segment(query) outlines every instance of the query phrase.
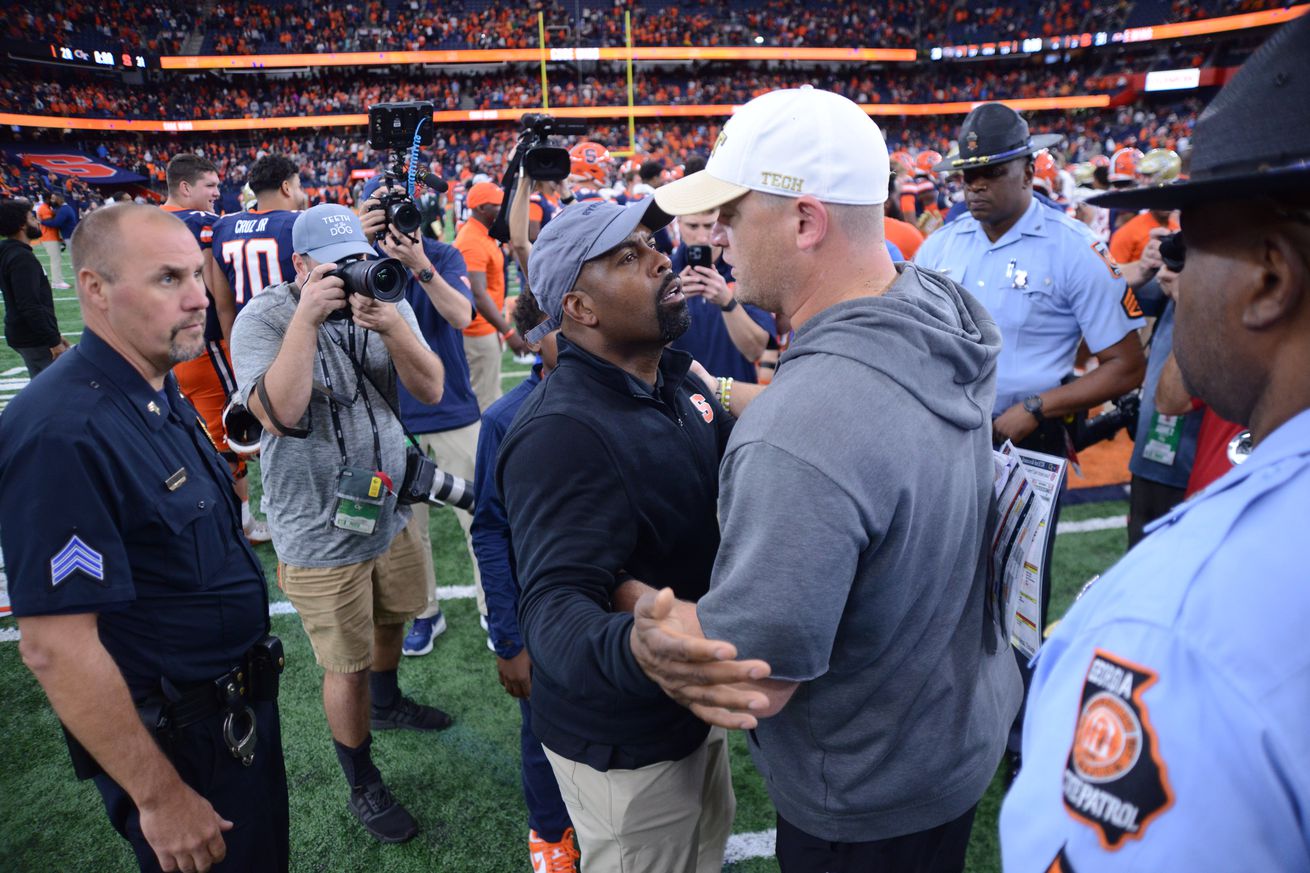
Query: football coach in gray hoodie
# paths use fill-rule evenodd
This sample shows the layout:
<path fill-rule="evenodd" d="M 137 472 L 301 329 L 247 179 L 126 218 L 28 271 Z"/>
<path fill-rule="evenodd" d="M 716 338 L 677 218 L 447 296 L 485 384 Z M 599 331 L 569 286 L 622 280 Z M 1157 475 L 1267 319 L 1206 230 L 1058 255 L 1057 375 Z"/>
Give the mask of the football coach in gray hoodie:
<path fill-rule="evenodd" d="M 741 415 L 720 468 L 721 543 L 708 592 L 696 605 L 675 600 L 670 590 L 642 594 L 630 642 L 641 667 L 671 695 L 710 723 L 750 729 L 749 748 L 778 811 L 777 855 L 783 872 L 962 871 L 975 808 L 995 772 L 1022 694 L 1014 659 L 988 604 L 988 549 L 995 518 L 990 420 L 1001 335 L 988 312 L 962 288 L 942 275 L 891 261 L 883 244 L 882 204 L 888 189 L 888 152 L 880 131 L 867 114 L 844 97 L 809 87 L 768 93 L 746 104 L 726 125 L 703 171 L 659 189 L 655 201 L 669 214 L 720 210 L 713 237 L 735 270 L 738 298 L 789 317 L 797 332 L 768 389 L 720 390 L 719 401 Z"/>

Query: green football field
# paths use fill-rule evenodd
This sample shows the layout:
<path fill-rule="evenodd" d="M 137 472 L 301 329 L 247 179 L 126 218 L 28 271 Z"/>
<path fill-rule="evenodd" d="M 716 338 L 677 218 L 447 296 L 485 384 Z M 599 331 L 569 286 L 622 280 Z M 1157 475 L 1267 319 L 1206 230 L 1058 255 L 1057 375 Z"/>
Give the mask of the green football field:
<path fill-rule="evenodd" d="M 383 846 L 368 838 L 346 809 L 346 793 L 319 702 L 320 675 L 297 616 L 274 608 L 272 631 L 284 640 L 289 660 L 280 698 L 292 815 L 292 871 L 330 871 L 519 873 L 530 869 L 526 845 L 527 825 L 518 772 L 518 707 L 497 682 L 494 658 L 485 643 L 472 597 L 449 598 L 444 605 L 450 626 L 429 656 L 402 659 L 401 686 L 418 700 L 440 706 L 455 717 L 455 726 L 437 735 L 384 733 L 375 737 L 374 754 L 393 791 L 421 822 L 421 836 L 402 846 Z M 14 621 L 0 618 L 0 732 L 7 751 L 0 782 L 0 869 L 9 873 L 57 871 L 127 871 L 135 869 L 130 851 L 108 824 L 93 785 L 73 779 L 58 724 L 34 678 L 20 662 Z M 1126 503 L 1066 507 L 1055 551 L 1052 614 L 1062 615 L 1084 582 L 1113 563 L 1124 552 Z M 776 871 L 768 832 L 775 822 L 762 782 L 751 765 L 741 734 L 732 737 L 733 769 L 738 811 L 726 871 Z M 430 514 L 439 586 L 471 586 L 471 566 L 453 510 L 443 509 Z M 974 828 L 967 869 L 989 873 L 1000 869 L 996 821 L 1002 794 L 998 777 L 982 801 Z M 27 376 L 15 354 L 0 344 L 0 405 Z M 61 329 L 73 339 L 81 330 L 81 320 L 75 300 L 58 302 Z M 270 580 L 275 579 L 273 550 L 268 545 L 257 547 Z M 506 357 L 506 388 L 514 385 L 524 368 Z M 271 580 L 270 599 L 289 607 Z"/>

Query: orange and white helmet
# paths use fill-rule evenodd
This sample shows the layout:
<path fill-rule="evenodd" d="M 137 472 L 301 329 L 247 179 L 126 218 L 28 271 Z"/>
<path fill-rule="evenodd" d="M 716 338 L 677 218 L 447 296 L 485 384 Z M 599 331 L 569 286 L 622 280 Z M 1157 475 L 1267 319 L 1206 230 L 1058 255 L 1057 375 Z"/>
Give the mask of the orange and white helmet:
<path fill-rule="evenodd" d="M 1180 156 L 1173 149 L 1161 148 L 1155 148 L 1146 153 L 1138 163 L 1137 172 L 1141 184 L 1155 186 L 1167 184 L 1176 180 L 1181 172 L 1182 164 Z"/>
<path fill-rule="evenodd" d="M 1136 148 L 1129 147 L 1121 149 L 1115 152 L 1111 159 L 1109 177 L 1109 182 L 1134 182 L 1136 178 L 1138 164 L 1144 154 Z"/>
<path fill-rule="evenodd" d="M 890 160 L 893 165 L 900 165 L 901 169 L 900 172 L 904 175 L 912 175 L 915 168 L 915 163 L 913 158 L 909 152 L 903 149 L 899 149 L 891 153 Z"/>
<path fill-rule="evenodd" d="M 608 184 L 609 166 L 612 160 L 610 153 L 606 147 L 598 143 L 590 141 L 582 141 L 570 149 L 571 167 L 571 175 L 588 178 L 595 182 L 598 186 L 604 187 Z"/>
<path fill-rule="evenodd" d="M 1055 160 L 1048 150 L 1041 150 L 1034 156 L 1034 182 L 1044 189 L 1047 194 L 1053 194 L 1059 190 L 1059 169 Z"/>
<path fill-rule="evenodd" d="M 915 159 L 915 168 L 919 172 L 931 175 L 934 167 L 942 161 L 944 157 L 938 152 L 930 149 L 919 152 Z"/>
<path fill-rule="evenodd" d="M 1088 163 L 1094 168 L 1099 167 L 1110 167 L 1111 163 L 1110 158 L 1103 154 L 1092 156 Z"/>

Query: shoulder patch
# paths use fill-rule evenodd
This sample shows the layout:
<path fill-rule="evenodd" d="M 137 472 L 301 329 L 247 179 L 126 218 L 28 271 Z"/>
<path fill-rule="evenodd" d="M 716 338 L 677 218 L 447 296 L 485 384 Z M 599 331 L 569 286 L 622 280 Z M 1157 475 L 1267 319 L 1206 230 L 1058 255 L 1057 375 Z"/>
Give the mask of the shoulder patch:
<path fill-rule="evenodd" d="M 102 556 L 74 534 L 70 539 L 50 560 L 51 574 L 51 588 L 57 587 L 67 578 L 75 572 L 79 571 L 104 585 L 104 569 Z"/>
<path fill-rule="evenodd" d="M 1128 839 L 1142 839 L 1149 824 L 1172 805 L 1174 797 L 1142 694 L 1158 680 L 1158 673 L 1098 649 L 1094 654 L 1083 685 L 1080 711 L 1063 777 L 1064 806 L 1073 817 L 1095 829 L 1101 846 L 1110 852 L 1121 848 Z"/>
<path fill-rule="evenodd" d="M 1090 246 L 1094 252 L 1106 266 L 1114 278 L 1122 278 L 1123 275 L 1112 255 L 1106 243 L 1095 239 Z"/>
<path fill-rule="evenodd" d="M 1129 286 L 1125 288 L 1124 294 L 1121 300 L 1121 306 L 1126 315 L 1130 318 L 1140 318 L 1144 317 L 1144 313 L 1132 287 Z"/>

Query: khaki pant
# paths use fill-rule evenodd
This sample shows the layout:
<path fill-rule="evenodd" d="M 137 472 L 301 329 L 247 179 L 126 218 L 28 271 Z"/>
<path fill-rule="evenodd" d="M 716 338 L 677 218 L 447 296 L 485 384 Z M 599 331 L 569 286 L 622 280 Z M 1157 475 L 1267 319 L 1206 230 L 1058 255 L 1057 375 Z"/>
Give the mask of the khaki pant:
<path fill-rule="evenodd" d="M 584 873 L 721 873 L 725 850 L 735 814 L 735 797 L 732 789 L 726 730 L 716 727 L 697 750 L 678 762 L 662 762 L 633 770 L 600 771 L 564 758 L 545 748 L 578 839 Z"/>
<path fill-rule="evenodd" d="M 480 410 L 484 412 L 502 394 L 501 387 L 502 349 L 498 335 L 494 332 L 483 336 L 463 336 L 463 343 L 470 372 L 470 379 Z"/>
<path fill-rule="evenodd" d="M 443 471 L 473 482 L 476 450 L 480 428 L 480 420 L 466 426 L 446 431 L 418 435 L 420 445 Z M 430 539 L 429 506 L 421 502 L 411 507 L 422 542 L 422 548 L 425 559 L 425 575 L 427 587 L 427 604 L 419 618 L 430 618 L 440 611 L 436 590 L 436 576 Z M 464 534 L 471 564 L 479 613 L 485 617 L 487 610 L 477 560 L 472 548 L 471 533 L 472 515 L 461 509 L 453 509 Z"/>
<path fill-rule="evenodd" d="M 297 611 L 319 665 L 331 673 L 355 673 L 372 665 L 374 626 L 403 625 L 423 607 L 421 547 L 413 518 L 395 537 L 387 551 L 367 561 L 334 567 L 308 568 L 278 563 L 278 583 Z"/>
<path fill-rule="evenodd" d="M 42 245 L 48 256 L 50 264 L 49 271 L 49 278 L 52 286 L 57 287 L 64 284 L 62 265 L 61 243 L 57 241 L 43 241 Z"/>

